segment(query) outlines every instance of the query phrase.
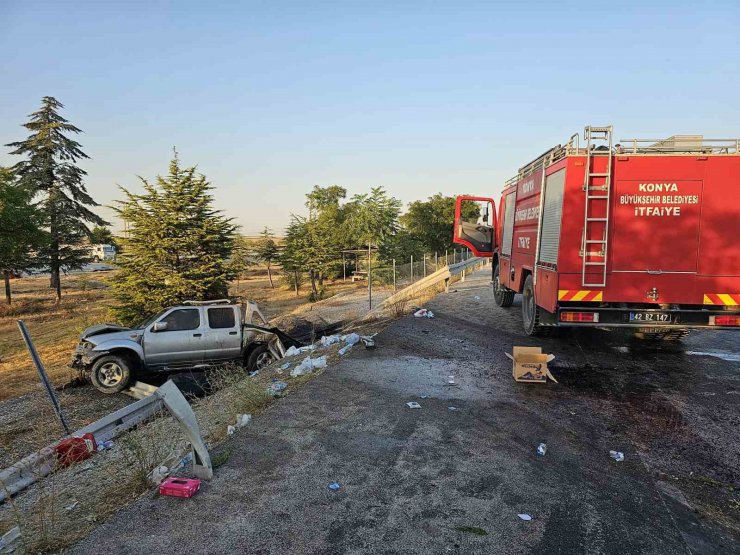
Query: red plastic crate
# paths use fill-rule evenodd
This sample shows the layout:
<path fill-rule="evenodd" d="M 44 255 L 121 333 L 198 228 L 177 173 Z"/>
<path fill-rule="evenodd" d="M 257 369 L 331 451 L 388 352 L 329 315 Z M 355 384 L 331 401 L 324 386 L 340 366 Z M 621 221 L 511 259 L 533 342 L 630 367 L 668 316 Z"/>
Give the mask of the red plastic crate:
<path fill-rule="evenodd" d="M 169 477 L 160 484 L 159 491 L 161 495 L 174 496 L 174 497 L 191 498 L 199 489 L 202 482 L 198 479 L 192 479 L 173 477 Z"/>

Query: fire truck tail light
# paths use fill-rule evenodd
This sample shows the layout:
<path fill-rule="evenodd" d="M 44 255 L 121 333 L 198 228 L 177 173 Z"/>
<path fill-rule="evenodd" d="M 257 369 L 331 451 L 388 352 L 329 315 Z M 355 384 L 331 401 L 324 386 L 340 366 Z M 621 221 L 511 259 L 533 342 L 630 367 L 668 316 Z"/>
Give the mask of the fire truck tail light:
<path fill-rule="evenodd" d="M 740 316 L 736 315 L 721 315 L 717 316 L 709 316 L 709 325 L 724 326 L 740 326 Z"/>
<path fill-rule="evenodd" d="M 591 322 L 598 323 L 599 319 L 599 314 L 595 312 L 582 312 L 566 311 L 560 313 L 560 321 L 565 322 Z"/>

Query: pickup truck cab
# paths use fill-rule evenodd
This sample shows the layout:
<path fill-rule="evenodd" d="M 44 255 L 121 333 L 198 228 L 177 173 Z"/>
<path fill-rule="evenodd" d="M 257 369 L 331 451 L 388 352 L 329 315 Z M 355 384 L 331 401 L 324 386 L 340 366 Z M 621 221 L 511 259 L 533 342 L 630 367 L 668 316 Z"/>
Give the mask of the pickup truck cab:
<path fill-rule="evenodd" d="M 128 387 L 134 376 L 143 373 L 166 373 L 203 368 L 226 363 L 237 363 L 250 371 L 257 370 L 282 357 L 285 351 L 285 343 L 298 344 L 274 328 L 257 325 L 254 320 L 259 319 L 265 325 L 269 325 L 255 303 L 247 303 L 242 315 L 242 307 L 227 300 L 202 302 L 187 302 L 182 305 L 169 307 L 135 327 L 130 328 L 109 324 L 94 325 L 82 333 L 70 366 L 81 371 L 97 389 L 105 393 L 117 393 Z"/>

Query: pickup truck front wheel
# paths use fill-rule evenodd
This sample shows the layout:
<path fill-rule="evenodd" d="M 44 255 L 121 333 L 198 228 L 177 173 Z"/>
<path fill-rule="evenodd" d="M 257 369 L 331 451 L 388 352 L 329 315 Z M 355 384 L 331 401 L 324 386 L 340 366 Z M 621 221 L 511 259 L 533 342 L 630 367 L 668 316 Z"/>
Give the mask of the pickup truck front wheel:
<path fill-rule="evenodd" d="M 107 355 L 100 358 L 93 364 L 90 376 L 91 382 L 96 389 L 106 394 L 113 394 L 121 392 L 128 387 L 132 372 L 129 361 L 123 357 L 115 355 Z"/>
<path fill-rule="evenodd" d="M 261 369 L 276 361 L 273 355 L 270 351 L 267 345 L 259 345 L 252 349 L 246 358 L 245 367 L 248 372 L 253 372 Z"/>

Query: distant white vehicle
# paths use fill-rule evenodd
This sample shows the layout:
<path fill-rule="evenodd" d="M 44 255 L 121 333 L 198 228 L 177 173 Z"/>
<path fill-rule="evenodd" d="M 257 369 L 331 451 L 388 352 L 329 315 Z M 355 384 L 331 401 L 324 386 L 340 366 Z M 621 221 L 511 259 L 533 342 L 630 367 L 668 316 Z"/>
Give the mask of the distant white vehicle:
<path fill-rule="evenodd" d="M 116 255 L 116 251 L 114 245 L 104 244 L 96 244 L 90 246 L 90 255 L 94 262 L 108 261 L 115 260 Z"/>

